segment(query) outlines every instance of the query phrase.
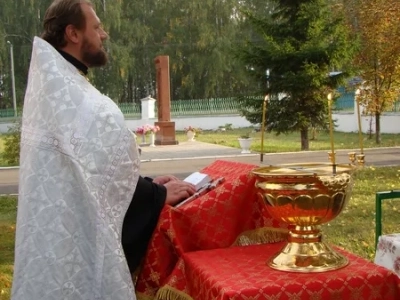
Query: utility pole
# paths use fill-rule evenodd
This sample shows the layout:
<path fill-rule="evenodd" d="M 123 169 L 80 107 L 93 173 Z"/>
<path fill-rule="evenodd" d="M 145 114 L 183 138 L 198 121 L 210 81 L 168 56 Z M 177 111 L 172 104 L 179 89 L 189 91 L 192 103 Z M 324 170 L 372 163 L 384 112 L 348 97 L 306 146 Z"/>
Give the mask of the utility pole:
<path fill-rule="evenodd" d="M 14 64 L 13 45 L 10 41 L 6 41 L 8 42 L 6 43 L 10 45 L 10 49 L 11 67 L 12 87 L 13 106 L 14 110 L 14 117 L 17 117 L 17 107 L 16 100 L 15 81 L 15 75 Z"/>

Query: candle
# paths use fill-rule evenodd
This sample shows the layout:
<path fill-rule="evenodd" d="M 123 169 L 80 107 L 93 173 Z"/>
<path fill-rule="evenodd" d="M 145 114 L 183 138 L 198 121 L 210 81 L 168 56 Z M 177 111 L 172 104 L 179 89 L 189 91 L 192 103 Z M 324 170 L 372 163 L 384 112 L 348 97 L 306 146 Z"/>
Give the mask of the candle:
<path fill-rule="evenodd" d="M 328 99 L 329 117 L 330 136 L 331 148 L 332 158 L 333 172 L 336 173 L 335 170 L 336 165 L 335 158 L 334 144 L 333 131 L 332 112 L 332 93 L 329 93 L 327 97 Z"/>
<path fill-rule="evenodd" d="M 358 125 L 359 137 L 360 151 L 362 155 L 363 153 L 363 139 L 362 135 L 361 120 L 360 107 L 359 103 L 360 89 L 358 89 L 355 91 L 357 107 Z"/>
<path fill-rule="evenodd" d="M 266 115 L 267 102 L 269 97 L 270 96 L 266 95 L 263 102 L 262 116 L 261 133 L 261 146 L 260 161 L 263 162 L 264 148 L 264 137 L 266 117 L 265 115 Z"/>

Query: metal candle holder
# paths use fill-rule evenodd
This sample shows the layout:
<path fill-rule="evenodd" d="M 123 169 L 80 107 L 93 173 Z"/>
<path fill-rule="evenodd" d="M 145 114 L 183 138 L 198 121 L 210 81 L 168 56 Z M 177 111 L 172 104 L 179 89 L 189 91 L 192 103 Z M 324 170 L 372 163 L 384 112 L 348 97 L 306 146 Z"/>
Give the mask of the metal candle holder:
<path fill-rule="evenodd" d="M 363 144 L 362 127 L 361 122 L 360 103 L 360 89 L 357 89 L 355 92 L 356 103 L 357 109 L 358 124 L 359 138 L 360 150 L 361 154 L 356 156 L 358 165 L 362 167 L 365 165 L 365 157 L 363 149 Z"/>
<path fill-rule="evenodd" d="M 356 152 L 350 152 L 348 153 L 349 159 L 351 164 L 355 164 L 356 162 Z"/>

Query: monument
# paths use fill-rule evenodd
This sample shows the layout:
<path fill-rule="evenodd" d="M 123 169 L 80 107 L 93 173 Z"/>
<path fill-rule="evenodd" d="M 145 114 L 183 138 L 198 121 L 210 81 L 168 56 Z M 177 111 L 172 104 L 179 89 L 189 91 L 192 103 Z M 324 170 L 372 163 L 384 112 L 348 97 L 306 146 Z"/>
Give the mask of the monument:
<path fill-rule="evenodd" d="M 155 145 L 175 145 L 179 143 L 175 138 L 175 122 L 171 122 L 171 118 L 170 109 L 171 105 L 170 96 L 170 84 L 169 61 L 169 56 L 157 56 L 154 61 L 156 66 L 156 79 L 157 97 L 158 118 L 158 122 L 154 122 L 156 126 L 159 126 L 160 130 L 156 134 Z"/>

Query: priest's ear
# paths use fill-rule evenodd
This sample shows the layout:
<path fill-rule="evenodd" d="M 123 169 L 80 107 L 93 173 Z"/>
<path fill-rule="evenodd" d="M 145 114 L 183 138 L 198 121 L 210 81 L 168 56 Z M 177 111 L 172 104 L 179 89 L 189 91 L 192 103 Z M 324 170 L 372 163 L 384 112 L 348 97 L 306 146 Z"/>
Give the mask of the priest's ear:
<path fill-rule="evenodd" d="M 70 24 L 66 26 L 64 34 L 66 42 L 69 43 L 75 44 L 79 44 L 81 40 L 81 33 L 74 25 Z"/>

